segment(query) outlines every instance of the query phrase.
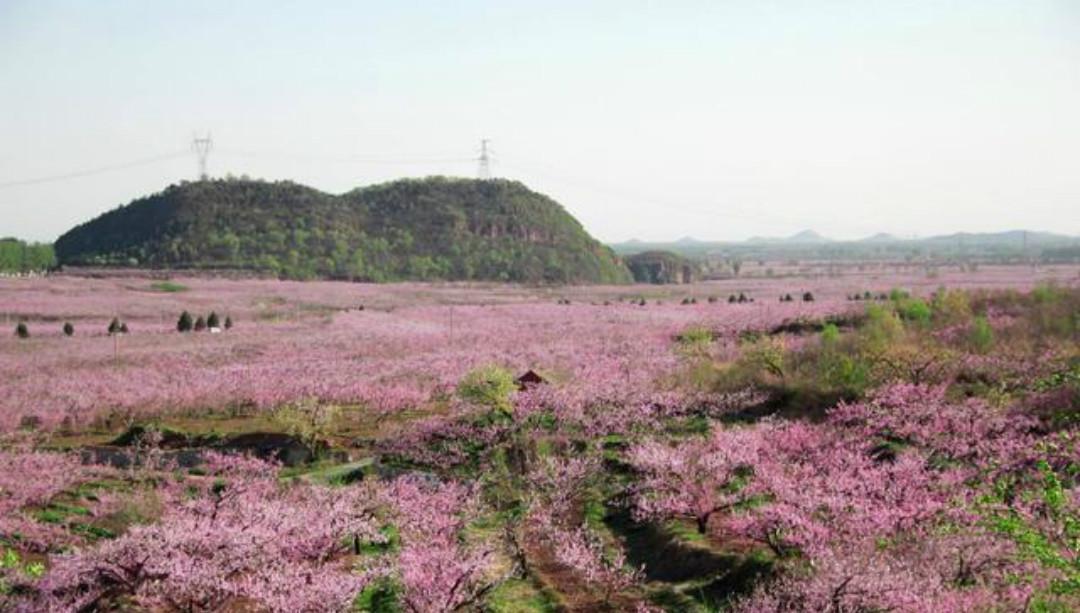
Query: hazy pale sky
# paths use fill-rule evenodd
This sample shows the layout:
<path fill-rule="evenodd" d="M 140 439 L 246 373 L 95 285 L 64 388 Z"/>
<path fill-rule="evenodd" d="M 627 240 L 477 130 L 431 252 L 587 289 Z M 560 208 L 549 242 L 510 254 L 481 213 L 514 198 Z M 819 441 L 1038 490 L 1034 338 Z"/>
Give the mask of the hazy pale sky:
<path fill-rule="evenodd" d="M 474 176 L 480 138 L 492 139 L 495 175 L 518 179 L 560 201 L 599 239 L 736 239 L 756 235 L 786 235 L 808 227 L 833 237 L 852 238 L 882 231 L 906 235 L 1022 228 L 1080 234 L 1080 0 L 775 1 L 604 1 L 261 2 L 0 0 L 0 234 L 50 241 L 73 225 L 198 172 L 190 146 L 193 130 L 213 133 L 210 173 L 294 180 L 334 193 L 398 177 L 437 174 Z"/>

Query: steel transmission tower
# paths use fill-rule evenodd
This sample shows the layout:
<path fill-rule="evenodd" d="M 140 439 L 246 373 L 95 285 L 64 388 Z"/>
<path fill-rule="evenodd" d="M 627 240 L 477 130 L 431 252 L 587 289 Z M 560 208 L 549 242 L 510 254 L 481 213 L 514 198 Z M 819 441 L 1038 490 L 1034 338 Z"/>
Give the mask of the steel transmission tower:
<path fill-rule="evenodd" d="M 489 139 L 482 139 L 480 153 L 478 160 L 478 178 L 482 180 L 486 180 L 491 178 L 491 173 L 490 164 L 491 160 L 489 148 Z"/>
<path fill-rule="evenodd" d="M 213 145 L 211 134 L 207 133 L 206 137 L 193 136 L 192 145 L 192 149 L 196 154 L 199 166 L 199 176 L 200 180 L 205 180 L 208 178 L 207 169 L 207 161 L 209 153 L 212 149 Z"/>

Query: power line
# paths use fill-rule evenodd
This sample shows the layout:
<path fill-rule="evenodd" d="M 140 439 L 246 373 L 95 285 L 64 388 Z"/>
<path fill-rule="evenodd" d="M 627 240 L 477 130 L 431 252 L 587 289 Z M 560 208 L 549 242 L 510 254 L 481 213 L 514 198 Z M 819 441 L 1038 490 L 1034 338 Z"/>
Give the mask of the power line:
<path fill-rule="evenodd" d="M 414 156 L 386 158 L 375 156 L 358 154 L 352 155 L 317 155 L 289 152 L 259 151 L 231 148 L 217 148 L 217 153 L 222 155 L 252 158 L 282 158 L 318 162 L 325 162 L 355 164 L 375 164 L 400 165 L 442 163 L 457 163 L 474 162 L 475 158 L 447 155 Z"/>
<path fill-rule="evenodd" d="M 668 200 L 663 200 L 586 180 L 566 176 L 553 171 L 549 167 L 530 161 L 521 160 L 520 156 L 515 156 L 508 163 L 502 155 L 500 164 L 509 168 L 515 168 L 529 175 L 545 177 L 556 182 L 616 198 L 660 207 L 667 210 L 711 214 L 723 218 L 734 218 L 766 224 L 808 228 L 820 223 L 821 220 L 793 217 L 786 215 L 772 215 L 760 211 L 746 212 L 725 204 L 682 202 L 676 204 Z M 850 228 L 859 226 L 866 232 L 877 226 L 872 225 L 870 217 L 844 220 Z"/>
<path fill-rule="evenodd" d="M 187 156 L 190 152 L 182 151 L 122 163 L 66 173 L 33 178 L 0 182 L 0 189 L 62 181 L 147 165 Z"/>
<path fill-rule="evenodd" d="M 220 155 L 248 157 L 280 157 L 322 162 L 327 162 L 367 164 L 406 165 L 444 163 L 464 163 L 473 162 L 477 159 L 463 156 L 457 157 L 420 156 L 404 158 L 380 158 L 364 155 L 332 156 L 274 152 L 258 152 L 238 149 L 214 147 L 211 136 L 201 137 L 194 136 L 190 150 L 171 153 L 116 164 L 52 175 L 0 182 L 0 189 L 64 181 L 131 168 L 186 157 L 194 150 L 198 160 L 200 178 L 207 179 L 207 160 L 210 149 Z"/>

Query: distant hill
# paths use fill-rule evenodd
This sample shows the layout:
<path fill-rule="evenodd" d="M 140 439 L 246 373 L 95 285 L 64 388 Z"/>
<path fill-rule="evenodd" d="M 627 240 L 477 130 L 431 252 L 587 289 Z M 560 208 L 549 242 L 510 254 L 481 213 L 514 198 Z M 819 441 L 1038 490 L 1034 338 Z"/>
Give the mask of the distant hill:
<path fill-rule="evenodd" d="M 230 179 L 182 183 L 108 212 L 69 231 L 54 243 L 60 264 L 141 266 L 172 268 L 238 268 L 269 272 L 285 278 L 333 278 L 378 281 L 411 280 L 487 280 L 541 283 L 628 283 L 630 272 L 609 248 L 599 243 L 557 202 L 514 181 L 432 178 L 397 181 L 366 187 L 336 197 L 296 183 Z"/>
<path fill-rule="evenodd" d="M 697 264 L 686 258 L 670 251 L 647 251 L 626 257 L 625 262 L 633 275 L 635 282 L 657 284 L 680 284 L 693 282 L 697 276 Z"/>
<path fill-rule="evenodd" d="M 900 240 L 902 240 L 892 234 L 884 233 L 876 233 L 876 234 L 860 239 L 859 242 L 866 243 L 883 243 L 894 242 Z"/>
<path fill-rule="evenodd" d="M 827 238 L 812 230 L 807 229 L 788 237 L 763 237 L 757 236 L 747 239 L 746 243 L 757 244 L 776 244 L 780 243 L 799 244 L 815 244 L 832 242 L 831 239 Z"/>
<path fill-rule="evenodd" d="M 787 242 L 796 243 L 823 243 L 832 242 L 832 240 L 812 230 L 804 230 L 786 238 Z"/>

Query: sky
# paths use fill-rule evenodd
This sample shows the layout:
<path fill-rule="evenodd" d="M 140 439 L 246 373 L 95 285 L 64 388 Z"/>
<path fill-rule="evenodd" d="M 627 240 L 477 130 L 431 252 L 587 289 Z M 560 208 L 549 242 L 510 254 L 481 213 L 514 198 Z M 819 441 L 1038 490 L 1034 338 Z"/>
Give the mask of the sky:
<path fill-rule="evenodd" d="M 787 235 L 809 228 L 834 238 L 856 238 L 883 231 L 906 237 L 1022 228 L 1080 235 L 1080 3 L 1075 0 L 779 1 L 412 1 L 396 2 L 100 1 L 0 0 L 0 235 L 50 241 L 76 224 L 178 181 L 195 179 L 199 169 L 190 145 L 194 132 L 212 134 L 209 174 L 292 180 L 333 193 L 404 176 L 446 175 L 477 176 L 480 139 L 491 139 L 493 175 L 518 180 L 557 199 L 600 240 L 724 240 Z"/>

